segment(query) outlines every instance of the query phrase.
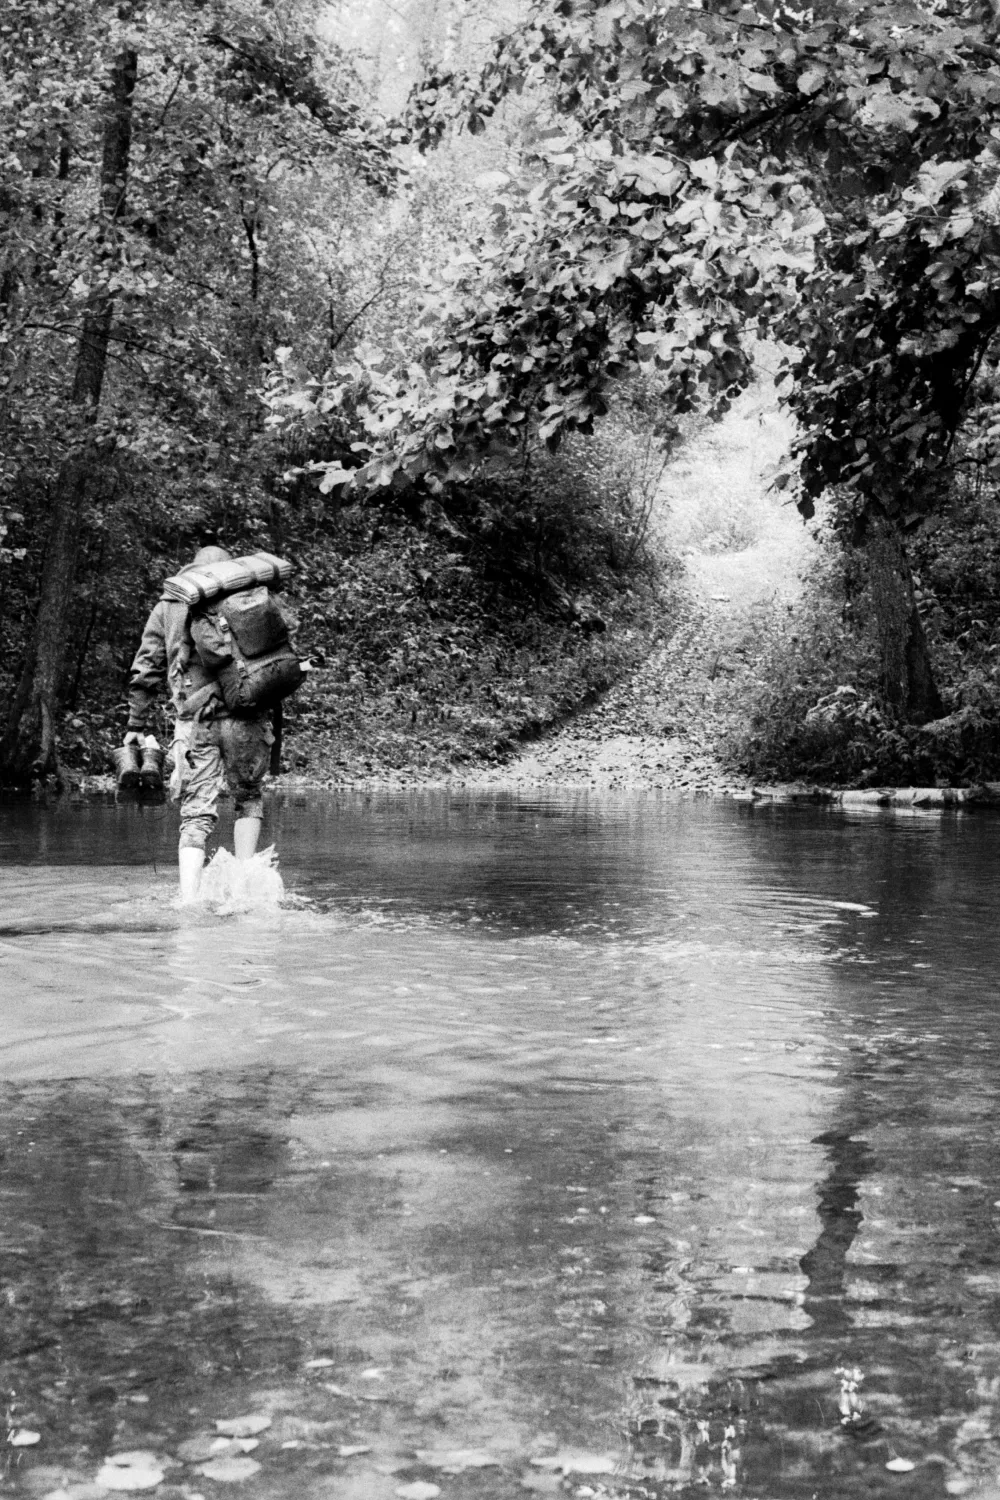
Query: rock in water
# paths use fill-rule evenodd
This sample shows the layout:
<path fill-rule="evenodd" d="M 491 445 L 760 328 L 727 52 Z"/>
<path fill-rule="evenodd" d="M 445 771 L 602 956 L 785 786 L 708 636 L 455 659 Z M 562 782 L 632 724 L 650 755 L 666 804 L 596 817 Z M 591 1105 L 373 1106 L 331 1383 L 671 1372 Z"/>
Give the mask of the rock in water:
<path fill-rule="evenodd" d="M 104 1465 L 96 1477 L 97 1484 L 108 1490 L 135 1492 L 154 1488 L 161 1483 L 164 1477 L 164 1471 L 161 1462 L 155 1453 L 143 1450 L 123 1452 L 111 1455 L 104 1461 Z"/>

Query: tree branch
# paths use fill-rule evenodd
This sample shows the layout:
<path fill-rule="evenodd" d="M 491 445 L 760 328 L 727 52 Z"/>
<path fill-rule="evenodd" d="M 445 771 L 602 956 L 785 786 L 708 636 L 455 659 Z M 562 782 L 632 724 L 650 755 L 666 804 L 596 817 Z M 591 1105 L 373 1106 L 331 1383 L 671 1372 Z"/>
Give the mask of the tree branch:
<path fill-rule="evenodd" d="M 183 80 L 183 67 L 178 69 L 177 77 L 163 108 L 155 128 L 157 130 L 162 128 L 165 122 L 168 111 L 174 100 Z"/>

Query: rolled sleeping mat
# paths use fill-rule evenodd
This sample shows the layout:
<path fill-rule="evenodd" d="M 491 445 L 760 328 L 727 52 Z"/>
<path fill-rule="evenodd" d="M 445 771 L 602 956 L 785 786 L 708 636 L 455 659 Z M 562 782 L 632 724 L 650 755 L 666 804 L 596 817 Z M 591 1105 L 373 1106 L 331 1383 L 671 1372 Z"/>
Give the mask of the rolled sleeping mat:
<path fill-rule="evenodd" d="M 237 559 L 195 567 L 191 566 L 165 580 L 162 597 L 171 601 L 183 603 L 192 608 L 238 591 L 263 585 L 277 592 L 291 576 L 294 566 L 288 561 L 266 552 L 257 552 Z"/>

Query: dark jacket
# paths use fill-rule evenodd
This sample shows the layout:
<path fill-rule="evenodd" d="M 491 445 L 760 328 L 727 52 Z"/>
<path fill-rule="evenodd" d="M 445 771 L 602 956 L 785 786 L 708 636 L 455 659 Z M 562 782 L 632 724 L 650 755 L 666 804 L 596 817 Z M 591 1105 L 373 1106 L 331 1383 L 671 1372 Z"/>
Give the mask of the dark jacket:
<path fill-rule="evenodd" d="M 130 673 L 128 730 L 146 730 L 154 702 L 164 685 L 168 688 L 177 717 L 183 719 L 199 717 L 206 708 L 216 714 L 222 707 L 221 696 L 213 675 L 201 662 L 194 647 L 188 605 L 161 598 L 154 607 L 147 621 Z"/>

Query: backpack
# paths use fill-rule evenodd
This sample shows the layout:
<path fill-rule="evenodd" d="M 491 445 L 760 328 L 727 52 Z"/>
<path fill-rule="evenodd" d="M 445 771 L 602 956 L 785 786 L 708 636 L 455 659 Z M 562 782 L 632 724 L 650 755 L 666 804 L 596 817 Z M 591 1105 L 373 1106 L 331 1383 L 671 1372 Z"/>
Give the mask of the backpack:
<path fill-rule="evenodd" d="M 304 679 L 303 669 L 291 645 L 287 624 L 275 597 L 265 585 L 255 585 L 215 598 L 190 613 L 191 634 L 199 660 L 214 676 L 227 710 L 235 714 L 248 714 L 266 710 L 296 690 Z"/>

